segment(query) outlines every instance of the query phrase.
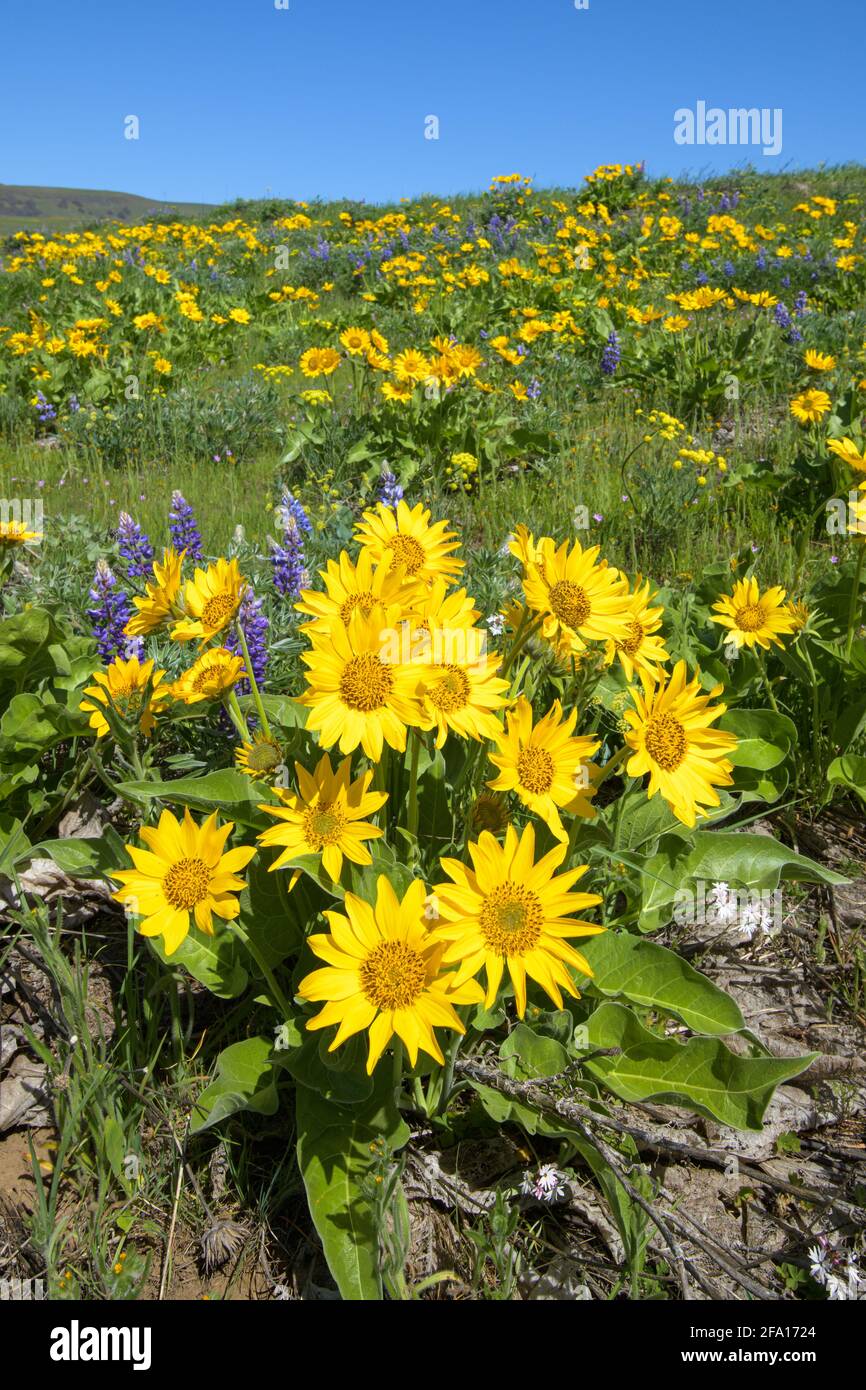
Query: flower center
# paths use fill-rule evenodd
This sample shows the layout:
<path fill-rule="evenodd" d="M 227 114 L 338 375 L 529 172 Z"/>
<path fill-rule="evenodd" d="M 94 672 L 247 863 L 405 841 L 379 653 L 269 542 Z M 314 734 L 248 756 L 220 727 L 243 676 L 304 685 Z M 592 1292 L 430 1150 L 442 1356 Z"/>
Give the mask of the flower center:
<path fill-rule="evenodd" d="M 552 756 L 546 749 L 535 747 L 526 747 L 519 755 L 517 761 L 517 772 L 521 785 L 531 793 L 542 794 L 549 791 L 554 779 L 555 767 Z"/>
<path fill-rule="evenodd" d="M 669 714 L 660 714 L 649 721 L 646 728 L 644 738 L 646 750 L 652 759 L 666 771 L 674 771 L 682 762 L 687 750 L 687 741 L 684 729 L 680 722 Z"/>
<path fill-rule="evenodd" d="M 347 663 L 340 678 L 340 696 L 346 705 L 362 712 L 369 712 L 385 705 L 393 687 L 393 674 L 387 665 L 374 653 L 365 653 L 351 658 Z"/>
<path fill-rule="evenodd" d="M 194 693 L 217 695 L 232 682 L 228 678 L 229 669 L 227 662 L 217 662 L 203 668 L 196 676 L 193 682 Z"/>
<path fill-rule="evenodd" d="M 365 616 L 369 615 L 376 603 L 374 595 L 368 591 L 348 595 L 340 609 L 340 617 L 344 626 L 348 626 L 354 611 L 359 608 Z"/>
<path fill-rule="evenodd" d="M 437 668 L 440 674 L 427 693 L 432 704 L 444 712 L 450 712 L 462 708 L 467 704 L 471 689 L 469 680 L 464 671 L 457 665 L 450 664 Z"/>
<path fill-rule="evenodd" d="M 224 592 L 207 599 L 202 611 L 202 624 L 211 631 L 218 631 L 226 624 L 233 615 L 238 605 L 238 600 L 232 593 Z"/>
<path fill-rule="evenodd" d="M 325 846 L 337 843 L 341 837 L 345 823 L 345 817 L 339 808 L 330 803 L 322 803 L 317 807 L 307 809 L 304 815 L 304 836 L 308 845 L 317 852 Z"/>
<path fill-rule="evenodd" d="M 735 617 L 739 629 L 744 632 L 753 632 L 762 628 L 766 621 L 766 611 L 762 603 L 748 604 L 736 610 Z"/>
<path fill-rule="evenodd" d="M 368 1001 L 380 1009 L 387 1010 L 410 1007 L 422 992 L 426 981 L 426 968 L 422 956 L 404 942 L 386 941 L 378 944 L 361 965 L 359 972 L 361 987 Z"/>
<path fill-rule="evenodd" d="M 408 575 L 415 575 L 423 567 L 426 558 L 424 549 L 415 538 L 398 533 L 393 536 L 388 543 L 388 548 L 392 551 L 395 563 L 402 564 Z"/>
<path fill-rule="evenodd" d="M 282 751 L 277 744 L 264 740 L 252 745 L 248 753 L 247 764 L 250 770 L 257 772 L 268 772 L 279 766 L 282 761 Z"/>
<path fill-rule="evenodd" d="M 563 624 L 573 629 L 579 628 L 589 616 L 591 611 L 591 604 L 583 588 L 568 580 L 564 580 L 554 583 L 549 592 L 549 603 L 552 612 Z"/>
<path fill-rule="evenodd" d="M 638 652 L 645 636 L 644 629 L 638 620 L 632 619 L 629 625 L 628 635 L 625 640 L 617 643 L 618 649 L 624 652 L 627 656 L 632 657 Z"/>
<path fill-rule="evenodd" d="M 539 938 L 544 920 L 542 905 L 536 894 L 520 885 L 509 882 L 495 888 L 487 895 L 479 919 L 481 932 L 487 946 L 496 953 L 507 956 L 523 955 L 533 949 Z"/>
<path fill-rule="evenodd" d="M 162 881 L 162 891 L 169 904 L 176 909 L 190 910 L 208 895 L 212 872 L 211 868 L 200 858 L 184 858 L 171 866 Z"/>

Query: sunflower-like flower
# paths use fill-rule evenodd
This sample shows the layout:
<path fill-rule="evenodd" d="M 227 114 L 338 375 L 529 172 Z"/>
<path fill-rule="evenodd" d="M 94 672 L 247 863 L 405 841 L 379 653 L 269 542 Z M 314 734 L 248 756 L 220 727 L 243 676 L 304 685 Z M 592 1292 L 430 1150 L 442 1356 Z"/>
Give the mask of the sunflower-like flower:
<path fill-rule="evenodd" d="M 536 563 L 530 562 L 524 573 L 524 588 L 527 604 L 535 613 L 543 615 L 542 633 L 546 640 L 556 647 L 564 638 L 575 652 L 583 652 L 587 641 L 626 641 L 630 634 L 630 601 L 627 579 L 604 561 L 598 564 L 599 546 L 585 550 L 576 540 L 571 548 L 565 541 L 555 550 L 552 542 L 539 543 Z"/>
<path fill-rule="evenodd" d="M 450 729 L 463 737 L 478 739 L 496 737 L 501 731 L 501 724 L 493 712 L 502 707 L 508 682 L 496 675 L 501 658 L 487 653 L 487 633 L 472 626 L 480 615 L 464 588 L 447 594 L 445 580 L 438 579 L 414 606 L 412 619 L 406 624 L 409 634 L 408 659 L 419 666 L 418 692 L 424 715 L 424 728 L 436 728 L 436 747 L 442 747 Z"/>
<path fill-rule="evenodd" d="M 836 368 L 837 362 L 836 358 L 830 354 L 826 354 L 811 349 L 806 351 L 804 358 L 805 365 L 811 369 L 819 372 L 830 371 Z"/>
<path fill-rule="evenodd" d="M 166 673 L 163 669 L 154 671 L 154 660 L 141 663 L 136 655 L 127 660 L 117 658 L 104 670 L 94 671 L 92 678 L 95 684 L 84 689 L 84 695 L 90 698 L 81 701 L 78 709 L 91 714 L 89 724 L 99 739 L 110 734 L 110 726 L 104 711 L 110 706 L 122 721 L 129 724 L 137 723 L 142 733 L 148 737 L 152 732 L 159 703 L 169 697 L 169 687 L 159 688 Z"/>
<path fill-rule="evenodd" d="M 662 637 L 658 635 L 661 628 L 664 610 L 662 606 L 651 607 L 653 598 L 649 581 L 641 585 L 639 577 L 629 603 L 629 630 L 626 639 L 608 641 L 605 650 L 606 664 L 610 665 L 616 657 L 620 660 L 627 680 L 631 681 L 636 670 L 654 677 L 659 665 L 666 663 L 670 658 Z"/>
<path fill-rule="evenodd" d="M 346 552 L 342 551 L 338 561 L 328 560 L 326 569 L 319 572 L 325 584 L 325 592 L 303 589 L 295 606 L 298 612 L 310 615 L 314 621 L 304 626 L 308 630 L 326 630 L 335 619 L 347 625 L 356 608 L 368 616 L 377 605 L 388 607 L 395 604 L 406 606 L 419 587 L 407 582 L 401 565 L 393 566 L 386 560 L 375 565 L 369 550 L 362 549 L 354 564 Z"/>
<path fill-rule="evenodd" d="M 562 991 L 579 998 L 568 966 L 590 977 L 593 973 L 587 961 L 565 938 L 601 933 L 605 928 L 574 918 L 572 914 L 601 903 L 600 895 L 569 891 L 588 866 L 581 866 L 556 876 L 568 848 L 561 843 L 535 864 L 535 829 L 528 824 L 520 837 L 513 826 L 507 828 L 504 846 L 485 830 L 477 842 L 469 844 L 472 869 L 455 859 L 443 858 L 440 866 L 454 882 L 434 887 L 433 898 L 439 919 L 433 934 L 447 943 L 443 964 L 459 963 L 454 984 L 462 985 L 485 967 L 487 983 L 485 1005 L 493 1005 L 507 964 L 520 1017 L 526 1012 L 526 975 L 540 985 L 559 1009 L 562 1005 Z"/>
<path fill-rule="evenodd" d="M 793 399 L 790 404 L 790 411 L 794 418 L 801 424 L 817 423 L 831 408 L 831 398 L 824 390 L 809 388 Z"/>
<path fill-rule="evenodd" d="M 575 708 L 564 720 L 559 700 L 536 725 L 530 703 L 521 695 L 515 708 L 506 715 L 506 730 L 496 737 L 497 752 L 489 754 L 490 760 L 499 770 L 499 776 L 486 784 L 493 790 L 505 792 L 514 791 L 525 806 L 547 823 L 558 840 L 566 841 L 568 837 L 559 815 L 560 807 L 573 815 L 589 818 L 595 814 L 590 801 L 595 792 L 591 780 L 592 766 L 589 761 L 599 747 L 599 740 L 589 737 L 571 737 L 578 717 Z"/>
<path fill-rule="evenodd" d="M 43 533 L 29 530 L 25 523 L 14 520 L 0 521 L 0 549 L 22 546 L 41 539 Z"/>
<path fill-rule="evenodd" d="M 779 636 L 792 634 L 794 627 L 793 620 L 785 602 L 786 591 L 776 585 L 761 594 L 756 577 L 736 581 L 732 595 L 724 595 L 714 604 L 712 621 L 729 629 L 730 638 L 738 648 L 758 646 L 767 651 L 771 645 L 784 646 Z"/>
<path fill-rule="evenodd" d="M 253 780 L 271 781 L 274 775 L 284 764 L 284 753 L 282 747 L 276 740 L 260 731 L 253 735 L 252 741 L 243 743 L 235 750 L 235 765 Z"/>
<path fill-rule="evenodd" d="M 224 630 L 237 614 L 247 584 L 240 572 L 237 559 L 219 558 L 214 565 L 210 565 L 206 571 L 196 567 L 194 578 L 186 583 L 184 593 L 185 616 L 176 623 L 171 634 L 173 640 L 180 642 L 196 640 L 203 644 L 211 640 Z"/>
<path fill-rule="evenodd" d="M 828 450 L 838 457 L 851 468 L 859 472 L 866 472 L 866 450 L 859 449 L 853 440 L 847 437 L 841 438 L 831 438 L 826 441 Z"/>
<path fill-rule="evenodd" d="M 222 699 L 244 675 L 244 663 L 240 656 L 223 647 L 206 650 L 189 669 L 183 673 L 171 687 L 171 695 L 187 704 L 193 704 L 201 701 Z"/>
<path fill-rule="evenodd" d="M 231 821 L 218 828 L 216 811 L 199 826 L 186 809 L 182 823 L 168 810 L 163 811 L 157 827 L 141 827 L 140 838 L 147 848 L 127 844 L 126 848 L 135 868 L 113 871 L 111 876 L 125 885 L 111 896 L 143 919 L 138 929 L 144 937 L 163 936 L 166 955 L 172 955 L 188 935 L 192 918 L 200 931 L 214 935 L 213 915 L 230 922 L 239 915 L 238 895 L 246 885 L 237 875 L 255 854 L 254 846 L 239 846 L 224 853 L 226 843 L 235 825 Z"/>
<path fill-rule="evenodd" d="M 322 745 L 328 749 L 338 742 L 341 753 L 348 754 L 360 745 L 369 759 L 379 761 L 384 743 L 400 751 L 405 750 L 407 726 L 420 726 L 424 722 L 417 694 L 419 675 L 417 668 L 394 657 L 399 656 L 402 616 L 398 606 L 374 608 L 368 616 L 356 608 L 347 627 L 335 620 L 325 631 L 310 631 L 311 650 L 301 655 L 308 668 L 308 688 L 298 701 L 309 708 L 306 729 L 318 733 Z"/>
<path fill-rule="evenodd" d="M 648 797 L 660 792 L 677 818 L 691 828 L 699 817 L 707 814 L 703 808 L 719 806 L 720 800 L 714 787 L 732 785 L 732 765 L 727 755 L 737 747 L 736 735 L 708 727 L 726 712 L 726 704 L 711 705 L 710 701 L 722 692 L 720 685 L 704 696 L 698 678 L 688 682 L 685 661 L 678 661 L 668 681 L 653 682 L 649 677 L 642 677 L 643 691 L 630 687 L 634 708 L 624 710 L 624 718 L 631 727 L 625 741 L 634 752 L 627 764 L 628 774 L 638 778 L 649 772 Z"/>
<path fill-rule="evenodd" d="M 171 617 L 177 615 L 182 566 L 187 551 L 177 553 L 171 546 L 164 550 L 162 562 L 154 560 L 152 567 L 155 583 L 145 582 L 146 597 L 134 596 L 132 601 L 138 611 L 126 624 L 125 634 L 131 636 L 143 636 L 157 629 Z"/>
<path fill-rule="evenodd" d="M 374 774 L 370 770 L 351 782 L 351 761 L 347 756 L 334 771 L 328 754 L 323 754 L 312 775 L 299 764 L 295 763 L 299 794 L 280 791 L 281 807 L 265 804 L 258 808 L 281 822 L 259 834 L 258 839 L 263 848 L 281 847 L 283 852 L 270 867 L 273 872 L 300 855 L 320 855 L 326 872 L 334 882 L 340 878 L 344 855 L 356 864 L 368 866 L 373 860 L 363 841 L 381 837 L 382 830 L 366 821 L 366 817 L 380 809 L 387 799 L 387 793 L 367 790 Z"/>
<path fill-rule="evenodd" d="M 455 532 L 449 530 L 447 521 L 430 522 L 431 513 L 420 502 L 412 509 L 401 499 L 394 509 L 380 502 L 375 509 L 365 512 L 355 531 L 355 539 L 369 552 L 375 565 L 385 562 L 392 566 L 402 566 L 408 579 L 428 583 L 440 577 L 450 582 L 455 580 L 465 563 L 451 554 L 460 547 Z"/>
<path fill-rule="evenodd" d="M 470 979 L 458 986 L 454 973 L 441 972 L 444 944 L 434 938 L 425 919 L 425 887 L 415 879 L 400 902 L 385 876 L 378 877 L 376 907 L 348 892 L 344 899 L 345 913 L 325 911 L 331 934 L 314 934 L 307 939 L 311 950 L 328 965 L 310 973 L 301 982 L 297 993 L 304 999 L 325 1005 L 307 1024 L 308 1030 L 340 1025 L 328 1051 L 333 1051 L 353 1035 L 369 1029 L 367 1073 L 371 1074 L 394 1033 L 405 1046 L 413 1067 L 421 1050 L 441 1064 L 445 1062 L 434 1028 L 444 1027 L 461 1034 L 466 1030 L 453 1006 L 481 1002 L 481 989 Z"/>

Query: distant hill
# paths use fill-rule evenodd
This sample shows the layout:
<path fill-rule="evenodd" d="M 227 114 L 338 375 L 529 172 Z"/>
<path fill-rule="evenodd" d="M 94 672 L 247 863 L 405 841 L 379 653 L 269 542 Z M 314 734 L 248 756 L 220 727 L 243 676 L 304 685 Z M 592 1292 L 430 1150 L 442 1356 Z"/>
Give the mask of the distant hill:
<path fill-rule="evenodd" d="M 154 214 L 171 213 L 189 217 L 205 214 L 210 205 L 194 203 L 175 203 L 125 193 L 101 190 L 6 185 L 0 183 L 0 235 L 20 230 L 65 230 L 97 221 L 112 220 L 136 223 Z"/>

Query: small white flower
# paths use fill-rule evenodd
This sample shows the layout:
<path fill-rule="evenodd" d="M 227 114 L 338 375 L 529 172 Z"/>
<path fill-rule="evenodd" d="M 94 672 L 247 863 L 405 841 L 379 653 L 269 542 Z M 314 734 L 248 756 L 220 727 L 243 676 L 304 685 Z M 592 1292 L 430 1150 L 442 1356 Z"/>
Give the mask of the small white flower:
<path fill-rule="evenodd" d="M 497 613 L 490 616 L 486 619 L 487 624 L 493 636 L 500 636 L 504 630 L 505 624 L 505 620 L 502 614 Z"/>

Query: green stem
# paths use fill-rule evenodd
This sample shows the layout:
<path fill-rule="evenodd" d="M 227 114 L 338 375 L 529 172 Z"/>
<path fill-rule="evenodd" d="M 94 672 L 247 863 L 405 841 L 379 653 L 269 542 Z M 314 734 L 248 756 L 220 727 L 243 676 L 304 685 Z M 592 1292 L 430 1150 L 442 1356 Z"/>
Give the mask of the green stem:
<path fill-rule="evenodd" d="M 239 621 L 236 626 L 244 658 L 247 677 L 250 683 L 253 698 L 264 734 L 269 740 L 272 736 L 268 720 L 254 672 L 244 631 Z"/>
<path fill-rule="evenodd" d="M 225 709 L 243 742 L 249 742 L 250 735 L 234 689 L 228 692 L 223 701 Z"/>
<path fill-rule="evenodd" d="M 409 732 L 411 750 L 410 761 L 410 776 L 407 825 L 410 834 L 417 840 L 419 818 L 418 797 L 418 770 L 421 745 L 421 737 L 417 729 L 412 728 Z"/>
<path fill-rule="evenodd" d="M 255 944 L 251 940 L 237 922 L 227 924 L 249 952 L 262 974 L 268 986 L 270 992 L 275 1003 L 282 1013 L 286 1023 L 292 1019 L 293 1013 L 270 967 Z"/>

